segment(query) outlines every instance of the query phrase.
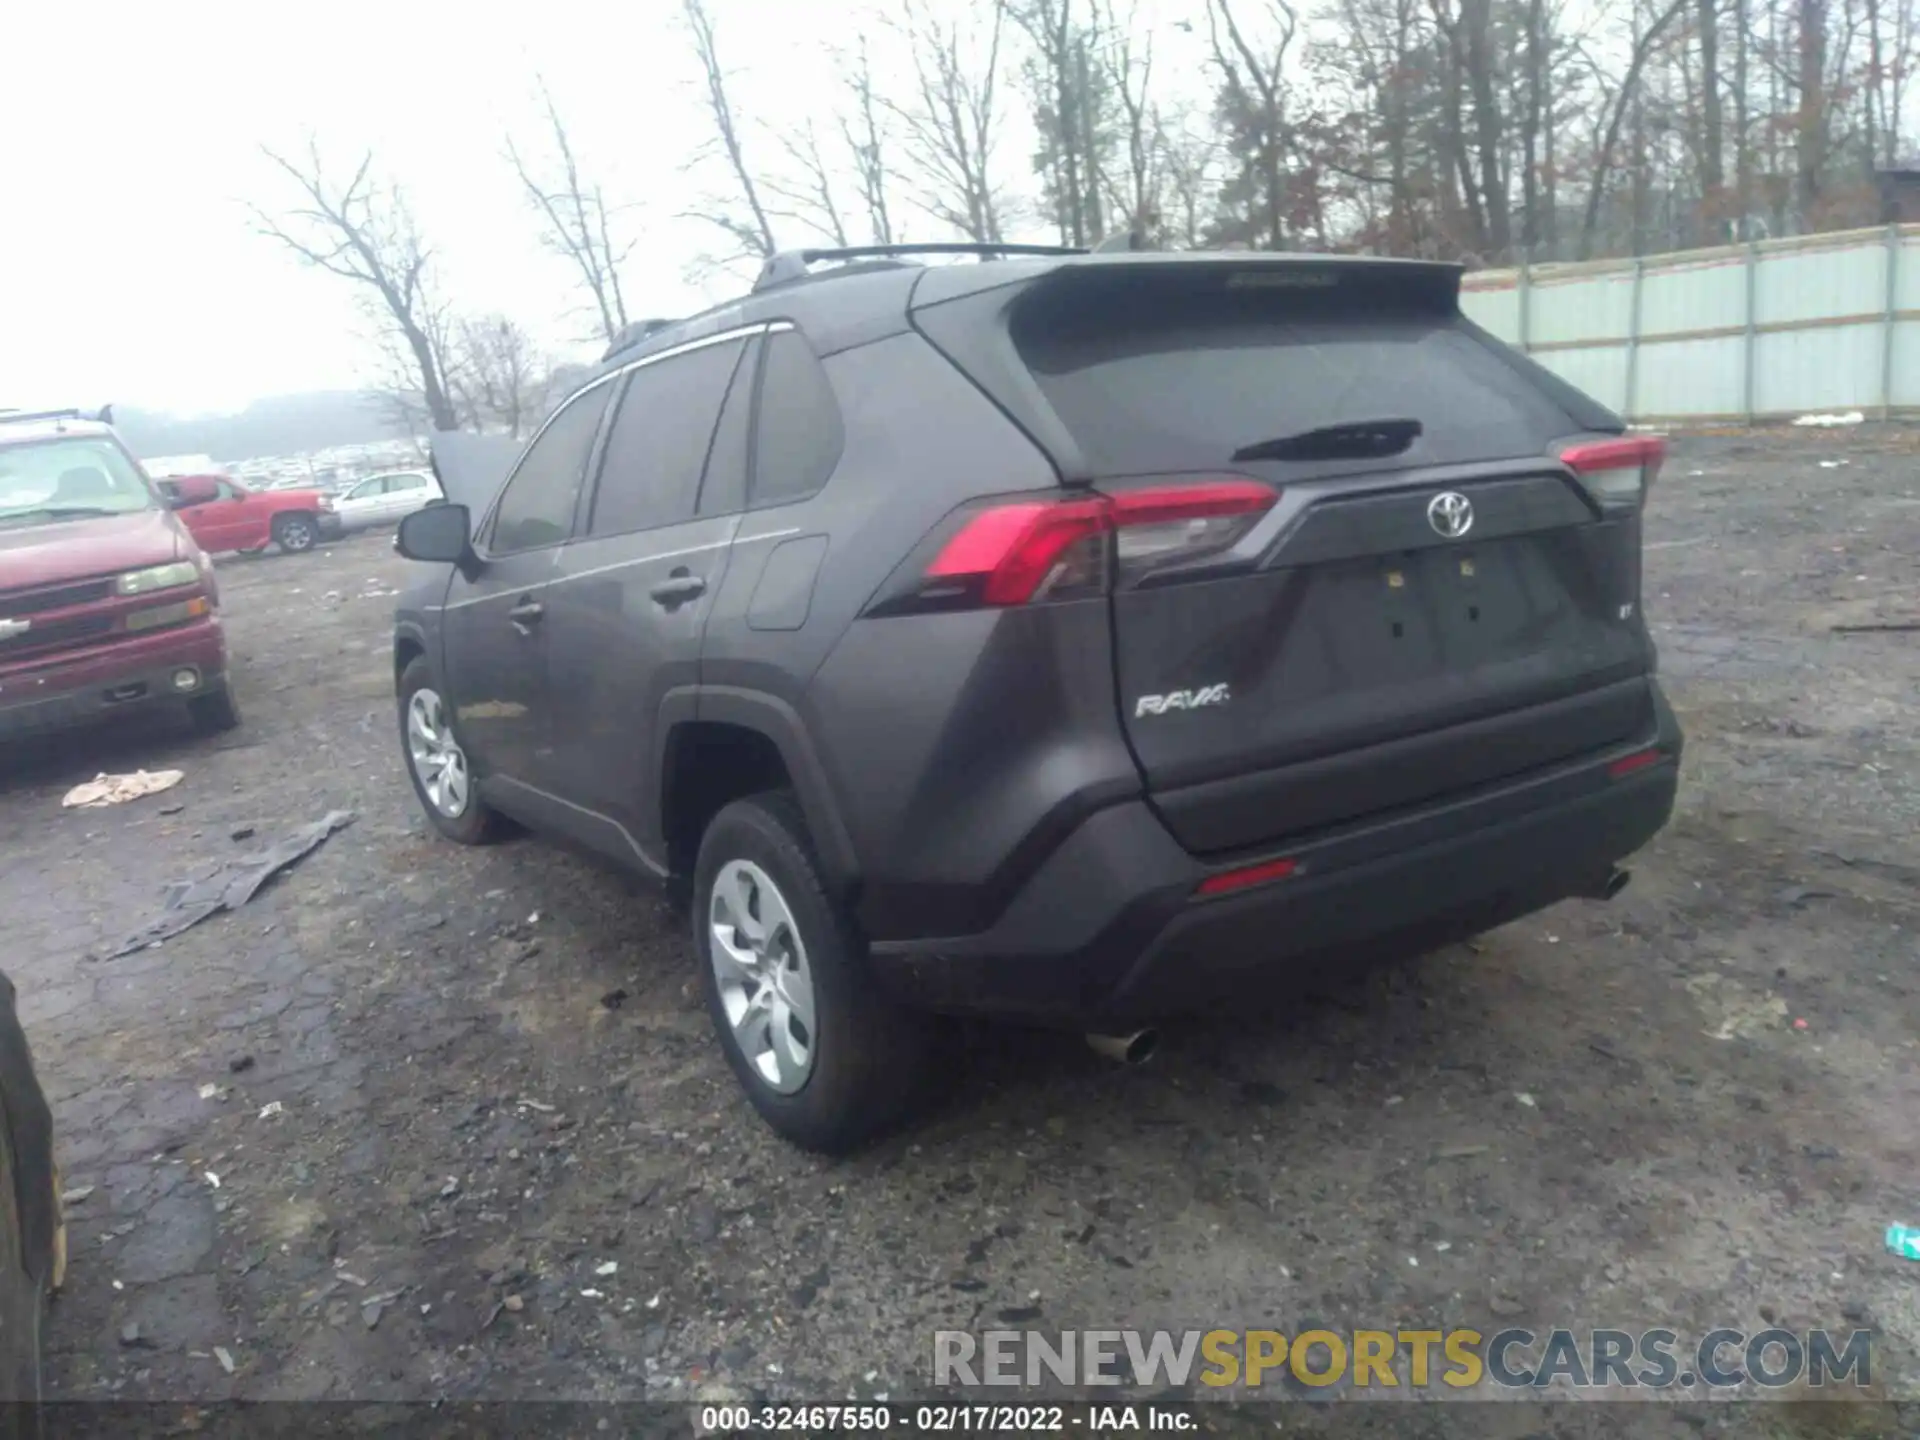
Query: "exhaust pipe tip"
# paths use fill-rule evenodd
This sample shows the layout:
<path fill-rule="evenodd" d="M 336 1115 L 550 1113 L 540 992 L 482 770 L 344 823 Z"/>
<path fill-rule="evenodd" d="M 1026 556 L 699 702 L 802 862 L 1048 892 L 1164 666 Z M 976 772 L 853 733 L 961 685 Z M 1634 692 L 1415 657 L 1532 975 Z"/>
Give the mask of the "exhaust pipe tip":
<path fill-rule="evenodd" d="M 1118 1035 L 1090 1033 L 1086 1036 L 1087 1043 L 1097 1053 L 1118 1063 L 1129 1066 L 1144 1064 L 1157 1051 L 1159 1040 L 1158 1032 L 1150 1027 Z"/>
<path fill-rule="evenodd" d="M 1609 867 L 1605 875 L 1589 883 L 1588 887 L 1578 892 L 1580 897 L 1598 901 L 1612 900 L 1626 888 L 1631 880 L 1631 872 L 1623 867 Z"/>

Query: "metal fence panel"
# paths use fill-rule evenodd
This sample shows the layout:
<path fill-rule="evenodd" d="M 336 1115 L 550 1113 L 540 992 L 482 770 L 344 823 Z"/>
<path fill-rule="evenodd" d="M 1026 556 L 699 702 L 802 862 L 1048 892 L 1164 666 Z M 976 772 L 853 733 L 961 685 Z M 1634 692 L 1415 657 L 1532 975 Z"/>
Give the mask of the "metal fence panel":
<path fill-rule="evenodd" d="M 1473 273 L 1465 278 L 1461 306 L 1474 320 L 1635 422 L 1773 420 L 1815 411 L 1858 410 L 1879 415 L 1920 411 L 1920 224 L 1779 240 L 1671 255 Z"/>

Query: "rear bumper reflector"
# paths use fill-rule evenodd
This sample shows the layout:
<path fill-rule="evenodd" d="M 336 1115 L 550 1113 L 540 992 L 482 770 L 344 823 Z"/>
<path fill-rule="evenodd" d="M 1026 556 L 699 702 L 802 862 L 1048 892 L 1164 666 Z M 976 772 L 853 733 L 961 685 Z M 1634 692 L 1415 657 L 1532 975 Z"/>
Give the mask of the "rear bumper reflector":
<path fill-rule="evenodd" d="M 1609 778 L 1619 779 L 1656 764 L 1667 758 L 1665 752 L 1657 748 L 1651 748 L 1625 756 L 1610 763 L 1608 767 Z"/>
<path fill-rule="evenodd" d="M 1279 859 L 1224 872 L 1210 876 L 1201 882 L 1195 890 L 1195 897 L 1210 897 L 1286 878 L 1295 872 L 1298 863 L 1292 859 Z"/>

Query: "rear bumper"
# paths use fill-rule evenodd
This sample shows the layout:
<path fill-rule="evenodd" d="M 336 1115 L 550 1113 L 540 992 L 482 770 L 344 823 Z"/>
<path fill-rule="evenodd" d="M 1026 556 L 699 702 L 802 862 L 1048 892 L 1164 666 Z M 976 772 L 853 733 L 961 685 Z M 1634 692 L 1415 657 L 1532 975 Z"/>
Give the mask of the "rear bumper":
<path fill-rule="evenodd" d="M 121 641 L 24 670 L 0 673 L 0 740 L 48 731 L 164 700 L 177 700 L 219 690 L 226 682 L 227 657 L 224 630 L 217 615 L 186 626 Z M 197 682 L 190 690 L 180 690 L 173 681 L 181 670 L 192 670 Z"/>
<path fill-rule="evenodd" d="M 1660 700 L 1656 736 L 1387 821 L 1351 826 L 1269 855 L 1248 854 L 1229 864 L 1203 864 L 1179 846 L 1144 800 L 1114 805 L 1089 817 L 1048 857 L 989 931 L 969 936 L 875 942 L 872 948 L 877 977 L 899 998 L 924 1007 L 1097 1027 L 1143 1022 L 1377 953 L 1408 952 L 1478 932 L 1583 892 L 1665 826 L 1674 805 L 1682 740 L 1669 708 Z M 1291 876 L 1217 897 L 1195 896 L 1208 876 L 1280 856 L 1296 861 Z M 1663 758 L 1617 779 L 1607 773 L 1614 759 L 1657 745 Z"/>

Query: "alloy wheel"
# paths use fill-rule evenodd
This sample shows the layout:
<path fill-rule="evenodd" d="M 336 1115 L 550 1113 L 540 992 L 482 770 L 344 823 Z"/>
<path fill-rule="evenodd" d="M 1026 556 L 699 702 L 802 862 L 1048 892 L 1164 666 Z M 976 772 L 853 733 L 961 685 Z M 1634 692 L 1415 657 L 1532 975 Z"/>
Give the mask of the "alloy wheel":
<path fill-rule="evenodd" d="M 442 698 L 429 687 L 415 691 L 408 702 L 407 725 L 407 746 L 411 764 L 421 789 L 435 809 L 448 819 L 458 819 L 467 809 L 472 788 L 466 755 L 453 734 Z"/>
<path fill-rule="evenodd" d="M 710 952 L 721 1003 L 740 1050 L 758 1077 L 776 1093 L 791 1094 L 802 1088 L 812 1072 L 816 1051 L 816 999 L 805 946 L 790 908 L 770 875 L 750 860 L 732 860 L 721 868 L 713 884 L 709 912 Z"/>

